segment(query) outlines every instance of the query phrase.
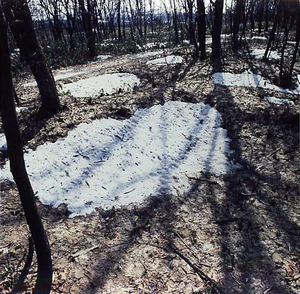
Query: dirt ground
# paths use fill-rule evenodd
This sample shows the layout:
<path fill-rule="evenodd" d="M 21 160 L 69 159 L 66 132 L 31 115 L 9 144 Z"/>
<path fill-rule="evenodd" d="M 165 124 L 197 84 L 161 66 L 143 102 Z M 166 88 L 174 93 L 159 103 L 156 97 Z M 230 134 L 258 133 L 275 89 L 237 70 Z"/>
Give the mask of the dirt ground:
<path fill-rule="evenodd" d="M 190 190 L 183 194 L 179 189 L 176 194 L 150 198 L 142 204 L 104 211 L 100 209 L 90 215 L 68 218 L 68 210 L 62 205 L 57 208 L 44 206 L 38 200 L 38 206 L 48 233 L 52 251 L 54 275 L 52 293 L 195 293 L 250 293 L 261 294 L 300 293 L 300 241 L 299 166 L 299 96 L 257 89 L 213 85 L 211 74 L 218 70 L 240 73 L 249 68 L 253 71 L 274 80 L 277 67 L 276 61 L 264 62 L 251 59 L 246 51 L 236 55 L 228 54 L 222 63 L 193 62 L 188 49 L 178 49 L 174 52 L 183 55 L 185 62 L 179 65 L 156 67 L 146 65 L 146 59 L 134 59 L 129 55 L 116 57 L 100 62 L 76 67 L 76 71 L 91 69 L 84 77 L 113 72 L 127 72 L 135 74 L 141 79 L 141 85 L 132 92 L 118 94 L 85 100 L 72 98 L 67 92 L 60 95 L 63 107 L 60 113 L 46 120 L 37 121 L 36 116 L 39 104 L 37 88 L 23 88 L 20 81 L 16 88 L 22 104 L 29 108 L 18 115 L 26 148 L 35 148 L 47 141 L 54 141 L 67 135 L 68 131 L 80 123 L 108 117 L 119 119 L 128 118 L 138 109 L 173 100 L 195 103 L 203 102 L 215 107 L 222 114 L 223 124 L 231 139 L 231 160 L 241 166 L 234 173 L 219 177 L 201 173 L 188 176 L 191 184 Z M 28 231 L 15 185 L 5 181 L 1 185 L 0 282 L 0 293 L 9 293 L 23 268 L 28 248 Z M 272 106 L 262 99 L 266 95 L 292 99 L 297 106 Z M 36 277 L 36 260 L 35 257 L 22 293 L 30 293 Z M 296 64 L 296 70 L 300 75 L 300 65 Z M 83 77 L 77 76 L 69 80 L 74 81 Z"/>

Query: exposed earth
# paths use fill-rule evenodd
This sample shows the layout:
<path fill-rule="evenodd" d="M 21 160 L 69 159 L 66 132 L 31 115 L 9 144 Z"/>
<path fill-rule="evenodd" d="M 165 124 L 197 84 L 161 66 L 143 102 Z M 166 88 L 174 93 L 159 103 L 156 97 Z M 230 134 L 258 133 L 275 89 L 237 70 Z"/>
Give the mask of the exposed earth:
<path fill-rule="evenodd" d="M 133 204 L 104 211 L 100 209 L 86 216 L 68 217 L 67 206 L 61 205 L 57 208 L 43 205 L 37 197 L 38 206 L 50 240 L 54 267 L 53 293 L 248 293 L 263 294 L 300 293 L 300 245 L 299 162 L 299 95 L 287 94 L 263 89 L 214 85 L 211 75 L 218 71 L 241 73 L 248 68 L 276 83 L 277 62 L 273 60 L 266 62 L 249 57 L 249 51 L 234 55 L 228 52 L 222 66 L 209 60 L 194 62 L 188 47 L 168 51 L 162 54 L 145 58 L 135 58 L 131 55 L 116 56 L 74 68 L 74 72 L 85 71 L 84 78 L 110 73 L 134 73 L 142 82 L 131 92 L 125 92 L 86 99 L 72 97 L 68 92 L 61 92 L 60 97 L 63 107 L 60 113 L 46 120 L 38 121 L 36 115 L 39 105 L 37 87 L 22 87 L 27 80 L 17 81 L 16 89 L 25 109 L 18 114 L 26 148 L 34 149 L 41 144 L 66 136 L 69 131 L 81 123 L 103 118 L 125 119 L 130 117 L 140 108 L 146 108 L 169 101 L 181 101 L 191 103 L 203 102 L 217 109 L 223 117 L 222 127 L 226 129 L 231 140 L 230 147 L 234 152 L 230 154 L 230 160 L 240 167 L 222 177 L 200 172 L 189 176 L 190 188 L 188 192 L 177 191 L 176 195 L 152 196 L 141 204 Z M 0 292 L 9 294 L 23 267 L 28 249 L 28 230 L 15 185 L 6 180 L 1 183 Z M 183 64 L 157 66 L 146 64 L 149 59 L 159 58 L 166 53 L 183 56 Z M 36 258 L 26 279 L 24 293 L 31 292 L 36 276 Z M 264 100 L 265 95 L 288 99 L 296 104 L 272 105 Z M 82 79 L 83 75 L 76 75 L 57 83 L 65 83 Z M 298 61 L 295 71 L 300 75 L 300 65 Z M 1 161 L 5 161 L 5 153 Z"/>

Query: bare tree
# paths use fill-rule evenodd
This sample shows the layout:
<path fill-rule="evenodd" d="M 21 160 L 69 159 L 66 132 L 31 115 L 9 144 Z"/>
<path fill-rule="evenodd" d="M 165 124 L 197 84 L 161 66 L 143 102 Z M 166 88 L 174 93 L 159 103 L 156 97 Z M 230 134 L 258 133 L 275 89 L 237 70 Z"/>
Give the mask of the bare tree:
<path fill-rule="evenodd" d="M 243 4 L 244 0 L 237 0 L 236 2 L 234 14 L 233 27 L 232 45 L 232 49 L 236 51 L 239 47 L 239 30 L 241 22 L 242 16 L 243 7 L 244 3 Z"/>
<path fill-rule="evenodd" d="M 204 0 L 197 0 L 197 4 L 198 24 L 198 31 L 199 45 L 199 49 L 201 53 L 200 58 L 202 60 L 204 60 L 206 57 L 206 18 L 205 9 Z"/>
<path fill-rule="evenodd" d="M 221 32 L 222 28 L 223 10 L 224 0 L 215 0 L 214 2 L 210 1 L 213 3 L 214 9 L 214 17 L 212 35 L 212 53 L 211 57 L 213 58 L 217 58 L 221 56 Z"/>
<path fill-rule="evenodd" d="M 33 293 L 38 294 L 46 294 L 50 293 L 52 281 L 52 265 L 51 254 L 47 236 L 36 206 L 34 193 L 28 177 L 24 160 L 21 136 L 17 119 L 13 96 L 13 87 L 11 73 L 11 67 L 8 44 L 7 31 L 7 25 L 2 10 L 2 5 L 0 2 L 0 45 L 1 59 L 0 68 L 1 72 L 0 81 L 1 86 L 0 91 L 0 99 L 3 128 L 6 137 L 10 162 L 10 168 L 18 189 L 25 215 L 34 243 L 37 256 L 38 266 L 38 272 L 36 284 Z"/>
<path fill-rule="evenodd" d="M 26 0 L 2 0 L 5 14 L 7 17 L 10 26 L 17 43 L 26 61 L 29 65 L 34 76 L 37 82 L 42 101 L 42 105 L 39 113 L 43 115 L 50 113 L 55 113 L 60 109 L 60 104 L 56 87 L 52 74 L 47 64 L 41 49 L 38 43 L 33 24 L 32 18 Z"/>
<path fill-rule="evenodd" d="M 82 19 L 87 41 L 87 45 L 89 52 L 89 56 L 90 58 L 94 58 L 96 54 L 95 43 L 95 38 L 93 30 L 92 21 L 92 7 L 91 2 L 90 0 L 86 0 L 86 6 L 84 0 L 79 0 L 79 4 L 81 11 Z"/>

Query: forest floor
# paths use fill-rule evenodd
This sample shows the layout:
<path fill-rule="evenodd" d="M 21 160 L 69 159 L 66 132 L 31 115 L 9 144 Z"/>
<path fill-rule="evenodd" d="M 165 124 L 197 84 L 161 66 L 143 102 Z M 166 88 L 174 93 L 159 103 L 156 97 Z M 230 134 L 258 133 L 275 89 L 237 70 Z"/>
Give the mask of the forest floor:
<path fill-rule="evenodd" d="M 145 58 L 132 58 L 132 55 L 117 56 L 95 63 L 77 66 L 76 71 L 90 70 L 83 77 L 93 76 L 105 73 L 124 72 L 135 74 L 141 79 L 141 84 L 131 92 L 114 94 L 86 100 L 72 97 L 69 93 L 61 93 L 62 111 L 49 119 L 40 121 L 35 118 L 39 107 L 37 87 L 23 87 L 21 81 L 16 87 L 23 106 L 28 108 L 18 113 L 25 146 L 33 149 L 42 144 L 66 136 L 69 131 L 81 123 L 103 118 L 125 119 L 131 117 L 137 109 L 146 108 L 169 101 L 181 101 L 191 103 L 203 102 L 217 109 L 223 117 L 222 127 L 226 129 L 231 140 L 230 147 L 233 151 L 229 159 L 241 166 L 232 173 L 218 177 L 204 172 L 190 178 L 190 190 L 183 192 L 178 190 L 176 194 L 162 197 L 150 197 L 142 203 L 106 210 L 98 209 L 89 215 L 70 218 L 64 204 L 56 208 L 44 205 L 37 199 L 40 212 L 48 234 L 52 251 L 54 275 L 52 293 L 242 293 L 269 294 L 300 293 L 300 249 L 299 158 L 299 95 L 287 94 L 263 89 L 214 85 L 211 74 L 218 71 L 241 73 L 249 69 L 274 81 L 278 68 L 276 61 L 265 62 L 249 57 L 248 52 L 228 53 L 222 64 L 209 61 L 193 62 L 189 49 L 177 49 L 171 53 L 181 55 L 184 59 L 184 63 L 157 67 L 146 65 Z M 6 180 L 1 183 L 0 293 L 9 293 L 23 267 L 28 247 L 28 230 L 15 185 Z M 273 105 L 264 100 L 265 95 L 291 99 L 296 105 Z M 31 292 L 36 276 L 36 258 L 26 280 L 24 293 Z M 82 76 L 72 76 L 69 81 L 80 80 Z M 300 75 L 300 63 L 296 67 L 296 72 Z"/>

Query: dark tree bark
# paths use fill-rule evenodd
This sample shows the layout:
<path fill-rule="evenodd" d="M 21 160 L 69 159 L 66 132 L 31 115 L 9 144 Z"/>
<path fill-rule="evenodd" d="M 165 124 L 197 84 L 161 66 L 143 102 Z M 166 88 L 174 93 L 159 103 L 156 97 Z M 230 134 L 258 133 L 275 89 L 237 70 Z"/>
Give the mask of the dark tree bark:
<path fill-rule="evenodd" d="M 122 41 L 121 25 L 121 0 L 118 0 L 117 7 L 117 18 L 118 34 L 118 40 L 121 41 Z"/>
<path fill-rule="evenodd" d="M 206 21 L 205 8 L 204 1 L 202 0 L 197 0 L 197 4 L 198 24 L 198 31 L 199 45 L 200 55 L 200 59 L 203 60 L 206 58 Z"/>
<path fill-rule="evenodd" d="M 4 132 L 6 137 L 10 162 L 10 168 L 17 186 L 27 222 L 33 239 L 37 256 L 38 266 L 38 272 L 36 284 L 33 293 L 38 294 L 49 294 L 52 282 L 52 265 L 51 254 L 47 236 L 36 206 L 34 193 L 29 180 L 26 169 L 23 154 L 22 141 L 16 114 L 13 96 L 13 87 L 11 73 L 11 68 L 8 45 L 7 32 L 7 26 L 2 11 L 2 7 L 0 2 L 0 55 L 1 59 L 0 68 L 1 73 L 0 80 L 0 102 L 2 110 L 2 120 Z"/>
<path fill-rule="evenodd" d="M 269 28 L 269 0 L 266 0 L 265 11 L 265 31 L 268 32 Z"/>
<path fill-rule="evenodd" d="M 175 40 L 174 41 L 175 45 L 178 45 L 180 42 L 179 36 L 178 23 L 178 15 L 176 7 L 174 7 L 173 19 L 174 29 Z"/>
<path fill-rule="evenodd" d="M 294 66 L 297 60 L 297 54 L 299 57 L 300 53 L 299 51 L 300 41 L 300 3 L 296 3 L 297 7 L 296 12 L 296 18 L 297 16 L 296 23 L 296 42 L 292 60 L 291 63 L 288 82 L 289 86 L 293 85 L 292 84 L 292 81 Z"/>
<path fill-rule="evenodd" d="M 287 44 L 289 33 L 293 25 L 295 20 L 294 15 L 293 15 L 289 17 L 288 15 L 288 11 L 286 11 L 290 8 L 286 6 L 288 5 L 284 5 L 283 10 L 283 16 L 284 32 L 284 36 L 282 42 L 281 52 L 280 65 L 280 74 L 279 72 L 280 85 L 285 88 L 289 88 L 291 85 L 289 82 L 289 73 L 284 67 L 284 60 L 285 60 L 284 56 Z"/>
<path fill-rule="evenodd" d="M 224 0 L 216 0 L 214 4 L 214 18 L 212 36 L 212 58 L 217 58 L 221 56 L 221 32 L 222 26 L 223 10 Z"/>
<path fill-rule="evenodd" d="M 259 3 L 258 16 L 258 33 L 260 34 L 262 30 L 262 25 L 264 13 L 264 0 L 261 0 L 260 5 Z"/>
<path fill-rule="evenodd" d="M 122 22 L 123 36 L 123 40 L 126 41 L 126 19 L 125 12 L 123 9 L 122 18 Z"/>
<path fill-rule="evenodd" d="M 194 16 L 193 9 L 193 4 L 194 4 L 193 0 L 187 0 L 188 10 L 188 28 L 190 40 L 191 44 L 193 44 L 195 49 L 195 57 L 198 58 L 199 56 L 199 49 L 196 38 L 195 33 L 194 23 L 193 16 Z"/>
<path fill-rule="evenodd" d="M 50 113 L 53 114 L 59 110 L 60 104 L 55 82 L 41 49 L 38 43 L 29 9 L 26 0 L 2 0 L 5 8 L 5 12 L 12 12 L 12 14 L 6 13 L 8 16 L 9 24 L 13 33 L 17 43 L 26 61 L 29 65 L 37 83 L 41 97 L 42 103 L 40 114 L 45 115 Z M 13 13 L 13 18 L 10 17 Z"/>
<path fill-rule="evenodd" d="M 84 0 L 79 0 L 79 4 L 81 12 L 83 23 L 84 30 L 86 35 L 87 42 L 87 46 L 89 51 L 89 56 L 90 58 L 94 58 L 96 56 L 95 41 L 95 37 L 93 31 L 92 21 L 91 12 L 91 5 L 90 0 L 87 0 L 87 9 L 84 2 Z"/>
<path fill-rule="evenodd" d="M 283 3 L 283 0 L 279 0 L 278 4 L 276 8 L 276 13 L 275 18 L 274 20 L 272 29 L 269 36 L 267 45 L 266 50 L 264 55 L 264 59 L 267 59 L 268 54 L 270 49 L 271 49 L 271 46 L 275 39 L 275 35 L 277 28 L 281 15 Z"/>
<path fill-rule="evenodd" d="M 233 27 L 232 46 L 233 51 L 238 50 L 239 46 L 239 30 L 241 22 L 242 17 L 243 5 L 243 0 L 237 0 L 236 3 L 234 14 Z"/>

